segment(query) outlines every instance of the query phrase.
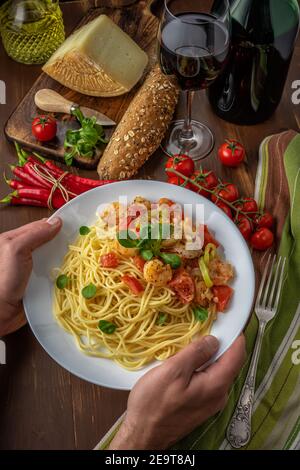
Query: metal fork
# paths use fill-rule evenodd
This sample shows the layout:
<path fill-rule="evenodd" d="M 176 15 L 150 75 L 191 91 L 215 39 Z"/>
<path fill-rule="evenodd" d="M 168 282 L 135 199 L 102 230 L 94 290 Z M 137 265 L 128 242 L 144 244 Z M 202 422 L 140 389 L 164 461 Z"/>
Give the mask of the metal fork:
<path fill-rule="evenodd" d="M 259 327 L 254 350 L 251 362 L 245 382 L 238 403 L 227 430 L 227 439 L 233 448 L 240 448 L 246 445 L 250 441 L 251 435 L 251 423 L 257 368 L 258 362 L 265 330 L 267 323 L 272 320 L 277 313 L 284 275 L 286 258 L 279 257 L 276 263 L 276 254 L 272 260 L 272 255 L 270 255 L 267 262 L 262 278 L 255 306 L 255 312 L 259 322 Z"/>

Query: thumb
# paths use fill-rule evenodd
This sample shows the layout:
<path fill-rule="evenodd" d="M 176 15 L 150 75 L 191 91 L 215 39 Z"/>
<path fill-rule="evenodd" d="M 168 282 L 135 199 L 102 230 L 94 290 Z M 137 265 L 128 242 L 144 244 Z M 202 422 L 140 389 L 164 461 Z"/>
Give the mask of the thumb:
<path fill-rule="evenodd" d="M 62 221 L 59 217 L 55 217 L 49 220 L 41 220 L 28 225 L 26 230 L 22 231 L 14 238 L 14 242 L 19 250 L 25 249 L 34 250 L 53 239 L 57 234 L 60 230 L 62 225 Z"/>
<path fill-rule="evenodd" d="M 208 335 L 200 339 L 201 340 L 194 341 L 188 346 L 167 361 L 173 362 L 173 367 L 175 363 L 180 372 L 181 376 L 183 376 L 187 382 L 189 382 L 194 372 L 202 366 L 213 357 L 214 354 L 218 351 L 219 347 L 219 342 L 217 338 L 213 336 Z"/>

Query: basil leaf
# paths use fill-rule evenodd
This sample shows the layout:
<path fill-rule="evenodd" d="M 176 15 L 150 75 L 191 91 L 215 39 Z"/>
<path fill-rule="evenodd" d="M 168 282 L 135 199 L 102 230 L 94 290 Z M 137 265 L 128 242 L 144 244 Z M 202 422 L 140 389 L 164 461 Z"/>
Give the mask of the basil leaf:
<path fill-rule="evenodd" d="M 82 290 L 82 294 L 84 298 L 89 299 L 93 299 L 91 298 L 95 297 L 97 291 L 97 287 L 94 284 L 90 283 L 90 284 L 83 288 Z"/>
<path fill-rule="evenodd" d="M 118 233 L 117 236 L 118 241 L 121 245 L 122 246 L 126 248 L 136 248 L 138 244 L 138 242 L 135 234 L 134 233 L 127 230 L 123 230 Z"/>
<path fill-rule="evenodd" d="M 150 261 L 153 257 L 154 256 L 152 251 L 150 250 L 142 249 L 140 252 L 141 257 L 146 261 Z"/>
<path fill-rule="evenodd" d="M 79 230 L 80 234 L 81 235 L 83 236 L 88 234 L 91 231 L 89 227 L 85 226 L 81 226 Z"/>
<path fill-rule="evenodd" d="M 115 331 L 117 327 L 114 323 L 104 320 L 100 320 L 98 326 L 100 330 L 104 333 L 109 334 L 113 334 Z"/>
<path fill-rule="evenodd" d="M 157 325 L 162 326 L 166 322 L 168 315 L 166 314 L 160 313 L 158 316 L 157 321 Z"/>
<path fill-rule="evenodd" d="M 207 320 L 209 315 L 208 310 L 200 306 L 194 308 L 193 312 L 195 316 L 196 320 L 200 321 L 202 323 L 206 321 Z"/>
<path fill-rule="evenodd" d="M 57 288 L 62 289 L 64 289 L 67 285 L 69 281 L 69 279 L 66 275 L 62 274 L 63 275 L 58 276 L 56 280 L 56 284 Z"/>
<path fill-rule="evenodd" d="M 171 265 L 172 269 L 176 269 L 180 267 L 182 262 L 180 256 L 175 254 L 167 253 L 160 253 L 160 257 L 162 258 L 165 263 Z"/>

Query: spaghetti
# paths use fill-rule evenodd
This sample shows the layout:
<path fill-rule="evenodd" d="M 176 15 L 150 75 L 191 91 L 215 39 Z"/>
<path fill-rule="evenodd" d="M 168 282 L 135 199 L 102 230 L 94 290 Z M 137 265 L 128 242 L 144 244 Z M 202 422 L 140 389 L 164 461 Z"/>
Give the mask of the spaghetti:
<path fill-rule="evenodd" d="M 171 283 L 164 285 L 156 285 L 146 281 L 141 266 L 136 263 L 136 257 L 128 256 L 125 249 L 118 250 L 116 246 L 117 240 L 99 238 L 96 224 L 84 236 L 80 236 L 74 244 L 69 246 L 69 250 L 60 269 L 68 281 L 64 288 L 55 287 L 54 304 L 55 317 L 61 326 L 74 336 L 80 350 L 85 354 L 101 358 L 110 358 L 129 370 L 135 370 L 154 360 L 163 360 L 173 355 L 191 342 L 195 335 L 204 335 L 209 333 L 217 312 L 217 304 L 211 300 L 212 296 L 206 296 L 205 301 L 207 316 L 200 318 L 195 313 L 195 302 L 183 303 L 174 290 L 170 287 Z M 139 295 L 131 291 L 123 280 L 127 277 L 136 280 L 143 289 Z M 103 267 L 99 261 L 112 253 L 117 256 L 117 267 Z M 92 296 L 84 296 L 83 291 L 86 286 L 97 286 Z M 99 328 L 100 321 L 105 325 L 113 325 L 112 329 Z M 199 283 L 203 282 L 200 271 L 195 275 L 199 276 Z"/>

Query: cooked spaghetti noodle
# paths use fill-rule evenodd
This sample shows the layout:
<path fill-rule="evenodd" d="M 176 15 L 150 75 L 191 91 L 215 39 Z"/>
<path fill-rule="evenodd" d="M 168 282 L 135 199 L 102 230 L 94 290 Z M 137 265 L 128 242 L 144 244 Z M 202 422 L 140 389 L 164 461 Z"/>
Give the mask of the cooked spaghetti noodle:
<path fill-rule="evenodd" d="M 211 301 L 207 308 L 208 316 L 201 322 L 194 314 L 194 304 L 181 302 L 174 291 L 168 286 L 157 286 L 145 281 L 143 273 L 137 266 L 133 258 L 118 252 L 118 267 L 110 268 L 101 266 L 98 260 L 105 255 L 116 252 L 116 240 L 99 238 L 96 226 L 92 226 L 87 234 L 79 237 L 75 244 L 69 246 L 69 250 L 60 269 L 60 273 L 67 277 L 68 283 L 63 289 L 55 287 L 54 311 L 56 319 L 63 328 L 73 335 L 81 351 L 87 355 L 112 359 L 127 369 L 135 370 L 156 359 L 163 360 L 173 355 L 189 343 L 195 335 L 209 333 L 212 324 L 216 317 L 217 305 Z M 138 280 L 143 287 L 143 291 L 139 296 L 130 291 L 123 281 L 125 275 Z M 95 294 L 92 298 L 85 298 L 82 294 L 82 289 L 89 285 L 97 286 Z M 113 334 L 109 334 L 98 327 L 100 319 L 114 325 Z"/>

